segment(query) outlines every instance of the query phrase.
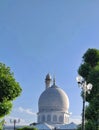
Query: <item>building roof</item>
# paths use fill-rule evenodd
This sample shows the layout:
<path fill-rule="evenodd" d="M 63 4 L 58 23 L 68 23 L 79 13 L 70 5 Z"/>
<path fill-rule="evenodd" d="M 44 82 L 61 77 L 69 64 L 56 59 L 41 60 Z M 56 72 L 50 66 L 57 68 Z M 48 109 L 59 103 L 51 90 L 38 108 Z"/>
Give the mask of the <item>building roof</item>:
<path fill-rule="evenodd" d="M 73 130 L 76 129 L 77 129 L 77 125 L 76 124 L 72 122 L 73 123 L 62 125 L 58 128 L 61 129 L 72 129 L 70 130 L 74 129 Z"/>
<path fill-rule="evenodd" d="M 51 125 L 50 125 L 46 123 L 37 124 L 37 125 L 31 127 L 35 127 L 39 130 L 53 130 L 51 129 L 56 130 L 76 130 L 77 129 L 77 125 L 76 124 L 72 122 L 73 123 L 61 125 L 57 124 L 59 125 L 56 124 L 55 126 Z"/>
<path fill-rule="evenodd" d="M 50 130 L 54 128 L 54 127 L 46 123 L 41 123 L 43 124 L 37 124 L 35 127 L 39 130 Z"/>

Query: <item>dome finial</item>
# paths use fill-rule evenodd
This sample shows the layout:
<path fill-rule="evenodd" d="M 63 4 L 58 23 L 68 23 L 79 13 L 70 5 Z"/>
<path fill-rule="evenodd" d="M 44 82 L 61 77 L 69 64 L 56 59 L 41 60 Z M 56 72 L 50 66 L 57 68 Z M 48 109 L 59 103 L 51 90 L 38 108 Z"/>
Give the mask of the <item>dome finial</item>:
<path fill-rule="evenodd" d="M 53 85 L 55 85 L 55 75 L 53 78 Z"/>

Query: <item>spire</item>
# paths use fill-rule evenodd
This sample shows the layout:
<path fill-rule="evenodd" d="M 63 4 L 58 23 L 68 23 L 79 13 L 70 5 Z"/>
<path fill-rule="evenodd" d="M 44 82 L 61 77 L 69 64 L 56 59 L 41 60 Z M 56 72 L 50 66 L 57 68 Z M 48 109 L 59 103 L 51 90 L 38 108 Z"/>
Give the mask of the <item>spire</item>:
<path fill-rule="evenodd" d="M 53 78 L 53 85 L 55 85 L 55 75 Z"/>
<path fill-rule="evenodd" d="M 52 79 L 49 73 L 46 75 L 45 81 L 46 87 L 46 89 L 50 87 Z"/>
<path fill-rule="evenodd" d="M 56 85 L 56 80 L 54 75 L 53 79 L 53 83 L 52 87 L 55 87 L 53 88 L 58 87 Z"/>

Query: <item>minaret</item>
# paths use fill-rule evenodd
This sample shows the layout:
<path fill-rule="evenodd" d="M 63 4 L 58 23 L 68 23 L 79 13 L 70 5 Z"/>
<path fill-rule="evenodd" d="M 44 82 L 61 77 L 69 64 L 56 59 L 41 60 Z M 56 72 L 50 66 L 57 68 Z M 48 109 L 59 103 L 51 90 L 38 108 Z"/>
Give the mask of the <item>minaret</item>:
<path fill-rule="evenodd" d="M 45 80 L 46 89 L 50 87 L 51 85 L 52 79 L 50 75 L 51 74 L 47 74 Z"/>

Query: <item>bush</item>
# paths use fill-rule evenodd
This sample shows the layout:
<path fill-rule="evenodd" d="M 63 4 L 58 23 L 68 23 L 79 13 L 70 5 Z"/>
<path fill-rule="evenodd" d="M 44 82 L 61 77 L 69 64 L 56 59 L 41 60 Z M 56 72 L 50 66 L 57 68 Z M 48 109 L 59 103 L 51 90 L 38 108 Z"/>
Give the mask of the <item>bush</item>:
<path fill-rule="evenodd" d="M 36 128 L 26 127 L 21 127 L 23 128 L 19 128 L 16 130 L 38 130 Z"/>

